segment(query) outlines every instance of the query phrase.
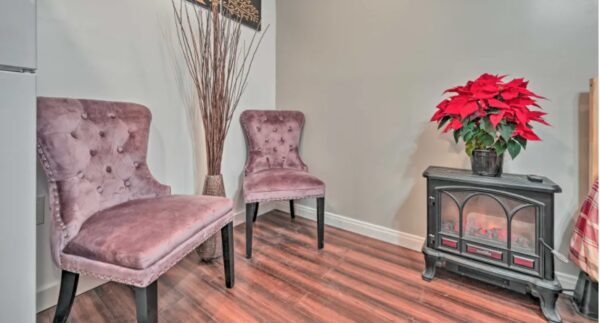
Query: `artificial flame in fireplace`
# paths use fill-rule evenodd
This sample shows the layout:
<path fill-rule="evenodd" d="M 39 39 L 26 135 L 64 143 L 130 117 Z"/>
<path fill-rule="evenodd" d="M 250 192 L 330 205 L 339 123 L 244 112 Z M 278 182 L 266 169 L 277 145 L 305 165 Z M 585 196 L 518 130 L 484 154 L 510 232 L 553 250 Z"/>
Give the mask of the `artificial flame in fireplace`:
<path fill-rule="evenodd" d="M 506 242 L 508 233 L 506 222 L 506 220 L 500 217 L 494 216 L 488 216 L 487 214 L 475 212 L 471 212 L 466 215 L 465 231 L 465 235 L 479 238 L 501 242 Z"/>
<path fill-rule="evenodd" d="M 470 212 L 465 215 L 465 221 L 463 224 L 464 232 L 463 236 L 476 238 L 491 241 L 505 245 L 508 237 L 506 218 L 498 216 L 491 216 L 485 213 L 475 212 Z M 533 241 L 535 227 L 533 223 L 514 220 L 512 222 L 512 243 L 513 247 L 517 247 L 529 250 L 533 250 Z M 455 232 L 459 233 L 459 224 L 451 219 L 442 219 L 442 228 L 446 231 Z"/>

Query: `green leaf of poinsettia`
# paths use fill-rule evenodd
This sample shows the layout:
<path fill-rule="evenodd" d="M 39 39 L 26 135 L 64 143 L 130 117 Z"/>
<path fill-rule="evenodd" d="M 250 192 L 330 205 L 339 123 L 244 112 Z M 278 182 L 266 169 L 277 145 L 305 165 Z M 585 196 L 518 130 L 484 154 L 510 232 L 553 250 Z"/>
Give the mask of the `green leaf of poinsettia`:
<path fill-rule="evenodd" d="M 508 142 L 511 138 L 512 135 L 516 128 L 516 125 L 511 123 L 512 124 L 503 125 L 501 126 L 500 131 L 501 136 L 504 140 Z"/>
<path fill-rule="evenodd" d="M 517 136 L 513 138 L 521 145 L 523 149 L 526 149 L 527 141 L 526 139 L 520 136 Z"/>
<path fill-rule="evenodd" d="M 438 125 L 438 129 L 442 128 L 451 118 L 450 116 L 447 116 L 443 117 L 440 121 Z"/>
<path fill-rule="evenodd" d="M 472 141 L 468 141 L 465 146 L 467 155 L 470 156 L 472 156 L 472 154 L 475 148 L 475 143 Z"/>
<path fill-rule="evenodd" d="M 454 139 L 457 144 L 458 144 L 460 136 L 460 130 L 455 130 L 453 133 Z"/>
<path fill-rule="evenodd" d="M 483 144 L 483 145 L 487 147 L 491 146 L 494 142 L 494 140 L 495 138 L 491 135 L 487 133 L 484 133 L 481 137 L 480 135 L 480 140 Z"/>
<path fill-rule="evenodd" d="M 512 140 L 508 141 L 508 146 L 507 148 L 512 159 L 515 159 L 516 157 L 520 152 L 521 148 L 520 144 L 516 141 L 515 140 Z"/>
<path fill-rule="evenodd" d="M 495 150 L 497 155 L 499 156 L 503 154 L 507 148 L 507 147 L 506 143 L 502 140 L 499 140 L 494 143 L 493 147 Z"/>
<path fill-rule="evenodd" d="M 495 137 L 496 133 L 496 131 L 490 121 L 489 118 L 485 117 L 487 118 L 482 118 L 480 122 L 480 128 L 492 136 Z"/>
<path fill-rule="evenodd" d="M 475 131 L 467 131 L 463 134 L 463 138 L 464 142 L 470 142 L 472 139 L 475 133 Z"/>

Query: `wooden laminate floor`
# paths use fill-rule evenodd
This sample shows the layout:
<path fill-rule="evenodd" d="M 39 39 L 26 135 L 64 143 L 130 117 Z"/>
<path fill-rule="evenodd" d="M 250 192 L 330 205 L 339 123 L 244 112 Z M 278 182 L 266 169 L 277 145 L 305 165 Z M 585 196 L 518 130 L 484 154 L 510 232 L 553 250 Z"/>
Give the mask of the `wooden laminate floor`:
<path fill-rule="evenodd" d="M 244 257 L 244 223 L 235 228 L 235 252 L 236 285 L 231 291 L 225 288 L 221 261 L 211 264 L 200 263 L 196 254 L 192 253 L 159 279 L 159 322 L 170 322 L 359 322 L 414 321 L 421 322 L 544 322 L 537 300 L 531 296 L 518 294 L 471 280 L 441 270 L 430 284 L 422 280 L 423 258 L 421 253 L 368 238 L 332 227 L 326 227 L 325 250 L 316 251 L 316 223 L 298 217 L 292 222 L 286 212 L 274 211 L 259 218 L 255 225 L 254 256 L 250 261 Z M 69 322 L 135 322 L 135 310 L 132 290 L 126 286 L 114 283 L 109 283 L 76 297 Z M 559 307 L 564 322 L 587 322 L 576 315 L 565 297 L 560 296 Z M 54 312 L 53 307 L 38 314 L 37 322 L 51 322 Z"/>

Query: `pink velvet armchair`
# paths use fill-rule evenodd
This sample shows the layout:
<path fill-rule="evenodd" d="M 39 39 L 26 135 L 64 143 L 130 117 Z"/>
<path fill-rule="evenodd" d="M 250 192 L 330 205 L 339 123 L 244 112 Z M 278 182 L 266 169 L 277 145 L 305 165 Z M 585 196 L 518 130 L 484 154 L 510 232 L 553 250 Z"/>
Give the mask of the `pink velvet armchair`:
<path fill-rule="evenodd" d="M 246 207 L 246 258 L 252 258 L 252 245 L 253 223 L 256 219 L 260 202 L 283 200 L 289 200 L 291 218 L 295 218 L 294 205 L 294 199 L 317 198 L 317 243 L 318 249 L 322 249 L 324 245 L 324 213 L 325 185 L 322 181 L 308 173 L 308 168 L 302 160 L 299 154 L 298 148 L 304 124 L 304 115 L 298 111 L 256 110 L 246 110 L 241 114 L 240 121 L 246 137 L 248 154 L 244 171 L 243 190 Z"/>
<path fill-rule="evenodd" d="M 79 273 L 134 286 L 138 322 L 157 322 L 157 279 L 185 256 L 208 238 L 220 230 L 222 235 L 226 286 L 232 288 L 234 283 L 233 224 L 232 201 L 221 197 L 170 195 L 170 186 L 160 184 L 154 179 L 146 163 L 147 147 L 151 114 L 145 106 L 131 103 L 55 98 L 39 98 L 37 120 L 38 156 L 48 178 L 51 208 L 51 249 L 54 261 L 62 271 L 61 287 L 54 322 L 66 322 L 75 296 Z"/>

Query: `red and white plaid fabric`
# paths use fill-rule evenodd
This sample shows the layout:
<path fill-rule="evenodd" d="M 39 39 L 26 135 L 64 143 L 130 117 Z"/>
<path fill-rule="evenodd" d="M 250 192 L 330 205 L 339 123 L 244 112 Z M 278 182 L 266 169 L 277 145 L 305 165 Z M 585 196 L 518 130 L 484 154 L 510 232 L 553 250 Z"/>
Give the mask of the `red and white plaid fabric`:
<path fill-rule="evenodd" d="M 593 185 L 592 189 L 587 198 L 582 205 L 580 211 L 571 239 L 570 246 L 570 259 L 585 272 L 595 281 L 598 281 L 598 180 L 596 179 Z"/>

